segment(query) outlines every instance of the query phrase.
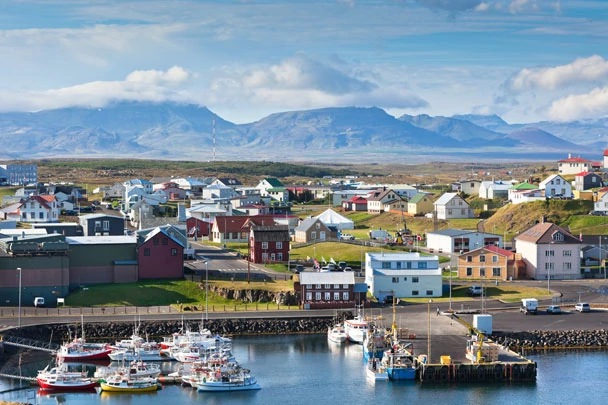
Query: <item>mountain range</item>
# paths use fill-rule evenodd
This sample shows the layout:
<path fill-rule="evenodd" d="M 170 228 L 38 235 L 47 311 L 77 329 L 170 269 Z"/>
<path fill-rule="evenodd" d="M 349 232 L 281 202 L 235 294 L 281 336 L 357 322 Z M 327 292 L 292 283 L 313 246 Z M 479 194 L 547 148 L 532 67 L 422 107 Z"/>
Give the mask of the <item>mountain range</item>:
<path fill-rule="evenodd" d="M 275 113 L 253 123 L 235 124 L 223 119 L 205 107 L 190 104 L 135 102 L 119 102 L 104 108 L 68 108 L 28 113 L 0 113 L 0 160 L 15 160 L 49 158 L 128 158 L 205 161 L 214 160 L 267 160 L 278 161 L 398 163 L 429 161 L 555 160 L 574 154 L 593 160 L 599 160 L 608 140 L 608 119 L 570 122 L 542 122 L 523 124 L 509 124 L 496 115 L 458 115 L 450 117 L 422 115 L 395 117 L 378 108 L 345 107 Z"/>

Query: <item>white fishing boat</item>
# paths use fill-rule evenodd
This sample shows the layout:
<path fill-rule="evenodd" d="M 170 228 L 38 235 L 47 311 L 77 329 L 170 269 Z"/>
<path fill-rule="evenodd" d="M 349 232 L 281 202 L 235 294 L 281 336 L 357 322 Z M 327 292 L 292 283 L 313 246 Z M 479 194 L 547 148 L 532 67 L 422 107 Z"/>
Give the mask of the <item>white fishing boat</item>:
<path fill-rule="evenodd" d="M 104 344 L 87 343 L 83 338 L 79 338 L 72 341 L 61 346 L 57 353 L 57 357 L 59 361 L 64 361 L 68 362 L 73 361 L 81 361 L 94 360 L 107 359 L 112 350 L 111 348 Z"/>
<path fill-rule="evenodd" d="M 218 371 L 203 379 L 203 381 L 196 384 L 197 390 L 199 392 L 207 392 L 211 391 L 215 392 L 228 391 L 255 390 L 261 389 L 255 377 L 250 374 L 250 370 L 239 367 L 225 372 Z"/>
<path fill-rule="evenodd" d="M 349 340 L 355 343 L 362 344 L 366 335 L 368 334 L 369 328 L 369 324 L 363 315 L 362 310 L 362 306 L 357 306 L 356 309 L 357 315 L 352 319 L 346 319 L 344 322 L 344 327 L 347 334 Z"/>
<path fill-rule="evenodd" d="M 343 325 L 337 325 L 328 327 L 328 340 L 335 343 L 344 343 L 348 338 L 348 336 L 345 329 Z"/>
<path fill-rule="evenodd" d="M 159 376 L 161 372 L 160 365 L 158 364 L 150 364 L 140 360 L 136 361 L 133 361 L 126 365 L 122 362 L 118 365 L 105 367 L 98 367 L 94 373 L 94 377 L 105 380 L 113 375 L 120 375 L 127 376 L 132 379 L 135 378 L 155 378 Z"/>
<path fill-rule="evenodd" d="M 373 382 L 380 381 L 388 381 L 389 377 L 388 372 L 379 359 L 375 357 L 371 357 L 368 362 L 366 368 L 366 376 L 369 380 Z"/>
<path fill-rule="evenodd" d="M 132 348 L 127 348 L 115 349 L 111 351 L 108 356 L 111 360 L 116 361 L 127 361 L 127 362 L 139 360 L 146 361 L 146 362 L 172 360 L 172 358 L 165 356 L 161 355 L 161 351 L 160 348 L 156 349 L 147 349 L 143 347 L 134 347 Z"/>
<path fill-rule="evenodd" d="M 37 382 L 41 389 L 63 391 L 76 391 L 89 390 L 97 386 L 97 381 L 89 377 L 86 371 L 79 372 L 75 371 L 69 371 L 66 365 L 62 363 L 62 365 L 49 369 L 48 366 L 44 369 L 39 371 L 36 378 Z"/>

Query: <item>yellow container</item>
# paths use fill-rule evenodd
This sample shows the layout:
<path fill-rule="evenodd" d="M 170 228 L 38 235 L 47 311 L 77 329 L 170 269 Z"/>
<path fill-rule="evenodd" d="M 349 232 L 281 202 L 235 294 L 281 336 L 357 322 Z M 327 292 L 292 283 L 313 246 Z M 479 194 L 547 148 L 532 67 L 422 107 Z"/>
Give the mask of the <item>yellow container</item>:
<path fill-rule="evenodd" d="M 450 365 L 451 363 L 451 357 L 449 355 L 445 355 L 440 357 L 440 363 L 443 365 Z"/>

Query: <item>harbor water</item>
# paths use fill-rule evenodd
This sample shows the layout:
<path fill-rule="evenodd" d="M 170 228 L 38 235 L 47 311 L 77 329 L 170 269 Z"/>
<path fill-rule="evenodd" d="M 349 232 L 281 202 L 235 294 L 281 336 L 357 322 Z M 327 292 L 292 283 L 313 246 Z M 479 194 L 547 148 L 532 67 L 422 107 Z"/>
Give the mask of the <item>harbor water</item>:
<path fill-rule="evenodd" d="M 412 381 L 371 383 L 366 377 L 363 361 L 362 346 L 348 343 L 341 345 L 328 342 L 325 335 L 299 335 L 234 338 L 233 350 L 238 361 L 256 376 L 262 389 L 258 391 L 199 393 L 194 389 L 177 385 L 166 385 L 158 392 L 146 394 L 78 393 L 40 394 L 36 387 L 8 392 L 21 384 L 14 380 L 0 379 L 0 399 L 24 403 L 85 405 L 96 404 L 162 405 L 171 404 L 278 404 L 367 404 L 371 403 L 470 404 L 569 404 L 573 403 L 604 404 L 608 395 L 608 386 L 605 382 L 608 372 L 608 352 L 600 351 L 574 352 L 551 352 L 526 356 L 538 363 L 538 375 L 536 383 L 520 384 L 493 383 L 489 384 L 422 384 Z M 45 363 L 22 369 L 23 375 L 35 376 L 37 368 L 43 368 Z M 164 362 L 164 375 L 179 366 L 176 362 Z M 423 352 L 425 344 L 421 343 L 417 349 Z"/>

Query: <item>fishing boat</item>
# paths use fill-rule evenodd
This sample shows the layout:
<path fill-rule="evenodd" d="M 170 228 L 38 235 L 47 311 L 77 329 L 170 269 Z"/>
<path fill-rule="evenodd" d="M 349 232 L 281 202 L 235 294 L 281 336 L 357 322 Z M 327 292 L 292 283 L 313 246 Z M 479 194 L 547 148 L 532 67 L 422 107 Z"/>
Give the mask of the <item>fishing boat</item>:
<path fill-rule="evenodd" d="M 379 359 L 375 357 L 369 358 L 366 368 L 366 376 L 369 380 L 373 382 L 380 381 L 388 381 L 389 377 L 387 369 L 384 367 Z"/>
<path fill-rule="evenodd" d="M 348 340 L 355 343 L 362 344 L 366 335 L 367 335 L 369 326 L 362 313 L 362 306 L 357 306 L 356 309 L 357 315 L 352 319 L 346 319 L 344 322 L 344 327 L 348 337 Z"/>
<path fill-rule="evenodd" d="M 414 357 L 411 343 L 398 343 L 392 348 L 384 352 L 381 362 L 381 366 L 386 369 L 389 379 L 394 380 L 415 380 L 418 368 L 418 360 Z"/>
<path fill-rule="evenodd" d="M 94 377 L 105 380 L 113 375 L 120 374 L 124 376 L 127 376 L 132 379 L 134 378 L 138 379 L 143 378 L 155 378 L 159 376 L 161 372 L 160 365 L 147 363 L 142 360 L 138 360 L 136 361 L 132 361 L 126 366 L 123 361 L 118 366 L 98 367 L 94 373 Z"/>
<path fill-rule="evenodd" d="M 383 354 L 386 350 L 390 350 L 393 345 L 393 336 L 389 330 L 375 326 L 371 328 L 371 332 L 364 337 L 363 348 L 364 360 L 368 360 L 373 357 L 380 359 L 382 358 Z"/>
<path fill-rule="evenodd" d="M 196 384 L 197 390 L 199 392 L 211 392 L 232 391 L 253 390 L 257 390 L 261 389 L 255 377 L 250 374 L 250 370 L 239 367 L 234 368 L 234 369 L 226 371 L 217 371 Z"/>
<path fill-rule="evenodd" d="M 57 352 L 57 359 L 63 362 L 98 360 L 108 359 L 109 355 L 112 351 L 110 347 L 104 344 L 87 343 L 83 338 L 77 338 L 70 342 L 62 345 Z"/>
<path fill-rule="evenodd" d="M 154 392 L 161 388 L 157 380 L 152 378 L 132 379 L 119 374 L 111 375 L 106 381 L 100 381 L 100 392 L 136 393 Z"/>
<path fill-rule="evenodd" d="M 89 378 L 86 371 L 79 372 L 73 371 L 69 371 L 63 363 L 62 365 L 48 369 L 48 365 L 45 369 L 39 371 L 36 378 L 39 387 L 46 390 L 69 391 L 76 391 L 89 390 L 97 386 L 97 381 Z"/>
<path fill-rule="evenodd" d="M 344 343 L 348 338 L 348 336 L 343 325 L 336 324 L 336 325 L 328 327 L 328 340 L 335 343 Z"/>
<path fill-rule="evenodd" d="M 131 361 L 142 360 L 147 362 L 154 361 L 174 360 L 170 357 L 161 355 L 161 348 L 152 349 L 148 349 L 144 346 L 142 347 L 137 347 L 114 349 L 108 355 L 111 360 L 116 361 Z"/>

